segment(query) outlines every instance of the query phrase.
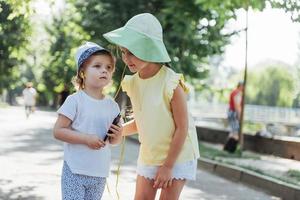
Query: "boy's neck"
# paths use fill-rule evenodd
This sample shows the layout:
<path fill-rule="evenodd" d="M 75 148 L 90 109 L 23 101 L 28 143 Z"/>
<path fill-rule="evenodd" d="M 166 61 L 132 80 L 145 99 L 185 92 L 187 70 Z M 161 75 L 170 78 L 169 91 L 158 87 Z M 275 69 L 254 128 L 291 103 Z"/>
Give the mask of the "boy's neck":
<path fill-rule="evenodd" d="M 140 78 L 145 79 L 150 78 L 157 74 L 160 69 L 162 66 L 161 64 L 153 63 L 149 63 L 149 65 L 145 67 L 138 72 Z"/>
<path fill-rule="evenodd" d="M 106 96 L 101 92 L 103 92 L 103 88 L 98 89 L 100 88 L 85 87 L 83 90 L 86 94 L 96 99 L 99 99 L 100 100 L 104 98 Z"/>

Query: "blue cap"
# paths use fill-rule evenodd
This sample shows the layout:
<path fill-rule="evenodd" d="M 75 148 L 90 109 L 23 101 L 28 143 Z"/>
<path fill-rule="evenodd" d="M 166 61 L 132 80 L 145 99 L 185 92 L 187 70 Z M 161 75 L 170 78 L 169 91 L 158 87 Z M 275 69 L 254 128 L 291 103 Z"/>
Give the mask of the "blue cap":
<path fill-rule="evenodd" d="M 77 66 L 77 70 L 79 70 L 80 66 L 92 55 L 97 52 L 101 51 L 105 51 L 109 52 L 109 51 L 95 43 L 91 42 L 86 42 L 86 43 L 82 45 L 77 49 L 75 57 L 76 62 Z"/>

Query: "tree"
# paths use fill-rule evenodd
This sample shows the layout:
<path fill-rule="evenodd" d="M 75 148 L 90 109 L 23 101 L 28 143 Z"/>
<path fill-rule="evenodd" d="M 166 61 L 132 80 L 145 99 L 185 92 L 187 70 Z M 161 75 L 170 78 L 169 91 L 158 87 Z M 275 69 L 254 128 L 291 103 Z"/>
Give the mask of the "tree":
<path fill-rule="evenodd" d="M 0 95 L 4 88 L 11 89 L 15 88 L 14 80 L 18 80 L 20 75 L 17 69 L 23 62 L 25 56 L 24 52 L 24 48 L 28 42 L 27 38 L 30 34 L 30 26 L 28 17 L 30 13 L 29 4 L 29 0 L 24 1 L 20 1 L 12 0 L 6 1 L 0 0 Z"/>
<path fill-rule="evenodd" d="M 104 0 L 100 2 L 96 0 L 87 1 L 79 0 L 68 0 L 74 4 L 78 11 L 82 16 L 82 20 L 80 24 L 86 32 L 90 35 L 92 40 L 101 43 L 108 44 L 102 37 L 102 34 L 122 26 L 126 23 L 126 21 L 136 14 L 144 12 L 150 12 L 157 16 L 161 22 L 165 32 L 164 37 L 165 42 L 172 59 L 172 66 L 177 70 L 193 78 L 203 78 L 207 75 L 207 71 L 202 65 L 207 62 L 207 57 L 213 55 L 223 53 L 223 48 L 229 41 L 230 36 L 235 33 L 223 34 L 222 32 L 227 20 L 236 16 L 230 11 L 239 6 L 243 1 L 237 1 L 233 3 L 229 1 L 197 1 L 171 0 L 167 1 L 151 0 L 134 0 L 130 1 L 124 0 Z M 119 75 L 115 77 L 119 80 Z"/>
<path fill-rule="evenodd" d="M 238 9 L 247 7 L 247 1 L 243 0 L 192 0 L 188 1 L 184 0 L 170 0 L 166 1 L 156 0 L 134 0 L 130 1 L 124 0 L 103 0 L 100 2 L 96 0 L 85 1 L 83 0 L 68 0 L 73 3 L 82 17 L 80 24 L 83 28 L 91 37 L 94 41 L 107 44 L 107 42 L 102 38 L 102 34 L 109 31 L 124 25 L 126 21 L 136 14 L 143 12 L 149 12 L 154 14 L 161 22 L 164 29 L 164 40 L 172 59 L 172 66 L 178 71 L 192 78 L 203 78 L 207 76 L 207 71 L 203 66 L 207 61 L 208 56 L 223 54 L 224 46 L 229 43 L 229 40 L 232 35 L 237 34 L 239 30 L 229 33 L 224 33 L 224 28 L 228 20 L 236 17 L 234 12 Z M 285 4 L 275 3 L 275 0 L 264 1 L 258 0 L 253 1 L 248 1 L 250 8 L 262 10 L 266 5 L 266 1 L 274 6 L 284 8 L 288 11 L 299 11 L 297 5 L 291 1 Z"/>
<path fill-rule="evenodd" d="M 100 1 L 96 0 L 66 0 L 66 6 L 63 15 L 57 18 L 54 27 L 50 28 L 50 33 L 53 43 L 50 51 L 52 56 L 49 66 L 45 65 L 46 69 L 44 75 L 45 80 L 50 82 L 45 84 L 48 91 L 61 85 L 61 72 L 67 77 L 67 82 L 70 78 L 69 73 L 74 72 L 75 63 L 72 63 L 74 48 L 85 40 L 90 40 L 105 46 L 109 44 L 102 36 L 102 34 L 122 26 L 133 16 L 138 13 L 147 12 L 153 13 L 161 22 L 165 32 L 164 39 L 172 60 L 171 66 L 176 69 L 176 71 L 184 73 L 187 78 L 192 79 L 204 79 L 208 74 L 207 62 L 210 56 L 223 54 L 224 46 L 228 44 L 231 36 L 236 34 L 244 30 L 239 30 L 232 32 L 223 32 L 228 20 L 236 18 L 235 11 L 240 8 L 247 8 L 247 1 L 243 0 L 188 0 L 170 0 L 166 1 L 156 0 L 104 0 Z M 266 5 L 266 1 L 254 0 L 256 1 L 248 1 L 251 8 L 262 10 Z M 114 76 L 115 83 L 119 82 L 122 72 L 122 68 L 118 67 Z M 276 4 L 277 7 L 283 7 L 288 5 L 280 5 Z M 119 60 L 117 66 L 122 66 Z M 274 0 L 269 0 L 267 2 L 272 3 Z"/>
<path fill-rule="evenodd" d="M 260 70 L 252 71 L 249 74 L 247 89 L 246 98 L 247 103 L 252 104 L 273 106 L 290 107 L 292 106 L 296 91 L 296 77 L 294 77 L 292 72 L 288 68 L 290 67 L 282 65 L 273 64 L 268 66 L 267 66 Z"/>
<path fill-rule="evenodd" d="M 296 0 L 286 0 L 282 1 L 274 0 L 269 0 L 269 1 L 274 8 L 282 8 L 287 12 L 291 14 L 291 19 L 296 22 L 300 22 L 300 1 Z"/>
<path fill-rule="evenodd" d="M 51 106 L 55 106 L 57 93 L 61 92 L 66 84 L 70 86 L 72 81 L 72 77 L 76 75 L 76 66 L 74 58 L 76 48 L 85 40 L 89 40 L 89 37 L 76 22 L 78 19 L 78 15 L 74 14 L 73 6 L 71 4 L 67 4 L 68 9 L 66 10 L 58 16 L 54 16 L 52 23 L 48 26 L 46 28 L 52 43 L 51 44 L 49 51 L 50 56 L 43 64 L 44 69 L 43 74 L 43 87 L 41 87 L 42 91 L 42 102 L 40 103 L 47 104 L 50 102 Z"/>

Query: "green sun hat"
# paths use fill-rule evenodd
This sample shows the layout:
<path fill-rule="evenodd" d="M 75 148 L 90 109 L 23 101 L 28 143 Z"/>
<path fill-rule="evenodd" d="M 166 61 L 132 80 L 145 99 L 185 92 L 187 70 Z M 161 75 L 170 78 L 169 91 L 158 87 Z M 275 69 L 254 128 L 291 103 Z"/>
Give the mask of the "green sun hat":
<path fill-rule="evenodd" d="M 103 36 L 110 42 L 119 46 L 127 48 L 130 52 L 140 59 L 144 61 L 160 63 L 166 63 L 171 61 L 163 41 L 163 31 L 160 23 L 155 16 L 149 13 L 143 13 L 134 16 L 124 26 L 120 28 L 104 34 Z"/>

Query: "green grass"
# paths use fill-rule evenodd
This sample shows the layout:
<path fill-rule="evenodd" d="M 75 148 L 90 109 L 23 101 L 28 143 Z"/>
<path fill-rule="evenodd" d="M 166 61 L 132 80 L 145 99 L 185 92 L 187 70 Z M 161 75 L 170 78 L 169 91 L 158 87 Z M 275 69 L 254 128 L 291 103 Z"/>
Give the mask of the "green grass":
<path fill-rule="evenodd" d="M 259 174 L 266 176 L 268 176 L 281 181 L 294 185 L 300 186 L 300 171 L 294 170 L 289 170 L 288 172 L 288 176 L 284 175 L 282 176 L 278 176 L 270 174 L 259 169 L 255 168 L 251 166 L 238 166 L 240 167 L 248 170 L 253 171 Z M 290 174 L 292 175 L 289 175 Z"/>
<path fill-rule="evenodd" d="M 261 159 L 258 157 L 260 156 L 250 155 L 246 153 L 242 153 L 238 148 L 237 151 L 234 153 L 229 153 L 225 151 L 216 149 L 206 145 L 200 142 L 199 147 L 200 155 L 203 157 L 214 160 L 217 158 L 236 158 L 253 159 Z"/>
<path fill-rule="evenodd" d="M 287 173 L 288 176 L 295 179 L 300 182 L 300 171 L 298 170 L 289 170 Z"/>
<path fill-rule="evenodd" d="M 243 131 L 247 133 L 254 134 L 258 131 L 261 130 L 262 130 L 263 126 L 261 123 L 249 122 L 245 122 L 243 125 Z"/>
<path fill-rule="evenodd" d="M 219 160 L 218 158 L 218 161 L 226 164 L 239 167 L 256 173 L 269 177 L 276 179 L 280 181 L 282 181 L 286 183 L 298 186 L 300 186 L 300 171 L 294 170 L 289 170 L 288 175 L 285 174 L 280 176 L 277 176 L 273 174 L 271 174 L 260 169 L 256 168 L 252 166 L 240 165 L 238 165 L 234 162 L 229 161 L 231 160 Z"/>
<path fill-rule="evenodd" d="M 264 175 L 268 175 L 265 173 L 261 170 L 257 168 L 250 166 L 238 166 L 248 170 L 258 173 Z M 230 163 L 233 164 L 235 163 Z"/>
<path fill-rule="evenodd" d="M 239 165 L 236 163 L 225 158 L 232 158 L 251 159 L 255 159 L 257 160 L 261 158 L 258 156 L 245 153 L 241 153 L 241 151 L 237 150 L 236 152 L 232 154 L 209 146 L 202 143 L 200 143 L 199 147 L 201 156 L 208 159 L 215 160 L 219 162 L 231 165 L 240 167 L 257 173 L 263 175 L 274 178 L 281 181 L 291 184 L 295 185 L 300 186 L 300 171 L 296 170 L 289 170 L 286 175 L 280 176 L 276 176 L 268 173 L 260 169 L 251 166 Z"/>

